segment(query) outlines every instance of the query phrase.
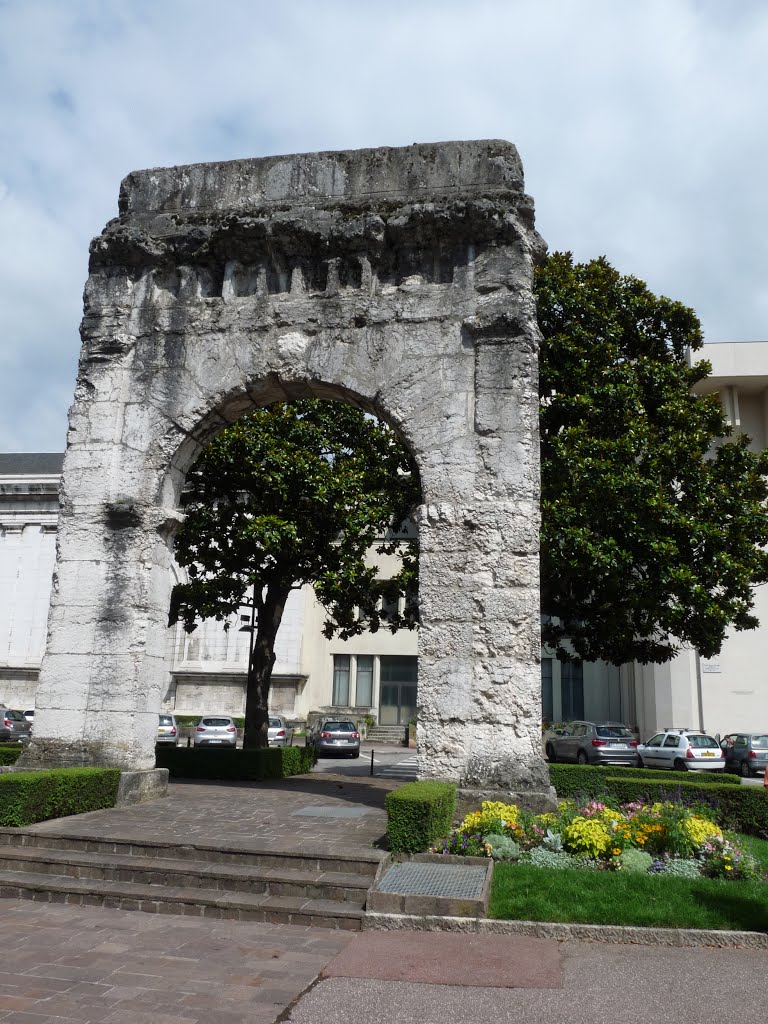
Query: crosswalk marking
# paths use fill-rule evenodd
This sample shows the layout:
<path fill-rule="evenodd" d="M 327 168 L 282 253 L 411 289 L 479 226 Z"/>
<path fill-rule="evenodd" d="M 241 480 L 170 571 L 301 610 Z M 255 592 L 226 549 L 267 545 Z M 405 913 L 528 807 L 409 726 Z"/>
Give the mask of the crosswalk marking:
<path fill-rule="evenodd" d="M 375 776 L 382 777 L 401 778 L 414 780 L 417 778 L 418 762 L 418 757 L 415 755 L 395 764 L 390 764 L 383 767 L 377 767 L 375 771 Z"/>

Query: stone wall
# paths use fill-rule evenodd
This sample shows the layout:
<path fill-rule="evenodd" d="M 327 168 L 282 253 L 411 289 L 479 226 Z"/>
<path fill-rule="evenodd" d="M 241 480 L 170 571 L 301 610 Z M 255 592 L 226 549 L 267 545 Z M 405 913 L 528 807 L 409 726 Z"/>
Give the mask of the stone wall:
<path fill-rule="evenodd" d="M 532 286 L 532 263 L 541 250 L 517 152 L 508 142 L 486 141 L 270 158 L 136 172 L 122 183 L 119 215 L 92 244 L 82 332 L 83 346 L 64 469 L 58 557 L 48 644 L 38 692 L 36 734 L 26 763 L 115 763 L 137 769 L 151 766 L 156 713 L 168 679 L 163 655 L 172 540 L 185 473 L 209 438 L 250 409 L 279 399 L 311 396 L 347 400 L 392 423 L 414 452 L 422 480 L 420 601 L 419 750 L 421 775 L 455 779 L 463 785 L 541 791 L 549 785 L 540 750 L 538 559 L 537 333 Z"/>

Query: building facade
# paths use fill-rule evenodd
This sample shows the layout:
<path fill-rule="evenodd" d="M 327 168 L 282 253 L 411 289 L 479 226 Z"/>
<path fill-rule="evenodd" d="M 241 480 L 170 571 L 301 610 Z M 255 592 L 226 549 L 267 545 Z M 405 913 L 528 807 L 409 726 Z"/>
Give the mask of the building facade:
<path fill-rule="evenodd" d="M 562 663 L 542 649 L 542 717 L 547 722 L 584 718 L 621 720 L 645 737 L 667 726 L 685 726 L 719 733 L 768 728 L 768 686 L 763 667 L 768 657 L 768 595 L 763 587 L 756 592 L 756 612 L 763 626 L 753 631 L 731 634 L 717 659 L 703 660 L 691 649 L 665 665 Z M 370 715 L 383 724 L 406 724 L 415 717 L 417 684 L 417 631 L 365 633 L 346 641 L 323 637 L 324 612 L 308 586 L 291 594 L 278 637 L 271 700 L 272 710 L 302 721 L 312 712 L 336 708 L 359 718 Z M 0 455 L 0 703 L 19 708 L 32 707 L 45 636 L 56 540 L 57 490 L 63 456 L 56 454 Z M 245 677 L 249 645 L 249 614 L 245 609 L 226 624 L 207 620 L 189 635 L 179 627 L 167 631 L 168 687 L 162 707 L 188 714 L 214 711 L 241 715 L 244 709 Z M 712 364 L 712 375 L 698 386 L 699 393 L 718 393 L 735 432 L 748 433 L 756 450 L 768 447 L 768 343 L 707 344 L 703 354 Z"/>

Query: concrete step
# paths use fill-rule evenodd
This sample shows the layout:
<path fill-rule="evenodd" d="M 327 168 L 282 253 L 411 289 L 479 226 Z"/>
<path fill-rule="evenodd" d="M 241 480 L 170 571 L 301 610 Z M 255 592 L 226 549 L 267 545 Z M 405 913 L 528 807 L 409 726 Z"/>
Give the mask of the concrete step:
<path fill-rule="evenodd" d="M 45 902 L 106 907 L 147 912 L 246 921 L 259 921 L 360 931 L 364 905 L 299 896 L 287 896 L 223 891 L 214 889 L 178 887 L 109 880 L 81 879 L 36 872 L 1 870 L 0 875 L 0 898 L 19 898 Z"/>
<path fill-rule="evenodd" d="M 167 859 L 195 864 L 240 865 L 252 869 L 267 869 L 274 868 L 317 873 L 329 872 L 374 878 L 379 865 L 385 854 L 377 849 L 361 850 L 349 855 L 331 850 L 327 847 L 312 849 L 305 841 L 295 849 L 281 849 L 273 845 L 261 845 L 257 842 L 237 845 L 223 843 L 219 844 L 176 843 L 154 840 L 126 839 L 106 839 L 74 832 L 62 834 L 11 828 L 0 828 L 0 853 L 8 848 L 54 850 L 97 854 L 102 857 L 109 856 Z"/>
<path fill-rule="evenodd" d="M 367 733 L 366 742 L 369 744 L 377 742 L 381 742 L 404 745 L 406 736 L 406 726 L 386 726 L 378 725 L 370 728 Z"/>
<path fill-rule="evenodd" d="M 362 906 L 372 881 L 370 875 L 329 871 L 310 871 L 288 866 L 269 867 L 203 863 L 162 857 L 110 854 L 41 848 L 29 846 L 18 847 L 0 846 L 0 872 L 24 872 L 85 880 L 114 881 L 177 888 L 216 890 L 220 892 L 262 894 L 355 903 Z"/>

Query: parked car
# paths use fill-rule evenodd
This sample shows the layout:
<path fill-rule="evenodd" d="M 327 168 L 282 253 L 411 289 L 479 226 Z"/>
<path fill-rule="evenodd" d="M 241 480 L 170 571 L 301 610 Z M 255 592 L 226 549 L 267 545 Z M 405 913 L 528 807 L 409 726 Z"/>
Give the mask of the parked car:
<path fill-rule="evenodd" d="M 725 769 L 737 772 L 744 777 L 749 777 L 762 774 L 768 769 L 768 734 L 762 733 L 741 733 L 725 735 L 719 742 L 725 758 Z"/>
<path fill-rule="evenodd" d="M 180 737 L 180 731 L 174 715 L 159 714 L 158 726 L 156 740 L 156 744 L 171 745 L 177 745 Z"/>
<path fill-rule="evenodd" d="M 323 754 L 333 754 L 355 758 L 360 756 L 360 737 L 356 727 L 351 721 L 334 719 L 322 719 L 316 722 L 307 738 L 307 745 L 314 747 L 319 756 Z"/>
<path fill-rule="evenodd" d="M 34 709 L 30 709 L 25 711 L 22 713 L 26 721 L 33 723 L 35 713 Z"/>
<path fill-rule="evenodd" d="M 718 742 L 715 738 L 698 730 L 684 729 L 668 729 L 655 735 L 645 743 L 638 745 L 638 752 L 643 766 L 657 768 L 667 768 L 681 771 L 696 770 L 722 771 L 725 765 L 725 758 Z"/>
<path fill-rule="evenodd" d="M 23 713 L 6 708 L 0 708 L 0 742 L 26 743 L 31 739 L 31 724 L 24 718 Z"/>
<path fill-rule="evenodd" d="M 233 719 L 228 716 L 204 716 L 195 728 L 194 747 L 216 746 L 236 748 L 237 739 L 237 728 Z"/>
<path fill-rule="evenodd" d="M 268 746 L 285 746 L 292 745 L 293 741 L 293 730 L 288 724 L 285 718 L 281 716 L 270 716 L 268 730 Z"/>
<path fill-rule="evenodd" d="M 597 765 L 622 765 L 635 766 L 639 765 L 637 750 L 638 743 L 632 731 L 625 724 L 613 722 L 599 722 L 575 721 L 570 723 L 559 734 L 547 737 L 545 747 L 547 759 L 551 762 L 564 761 Z"/>

